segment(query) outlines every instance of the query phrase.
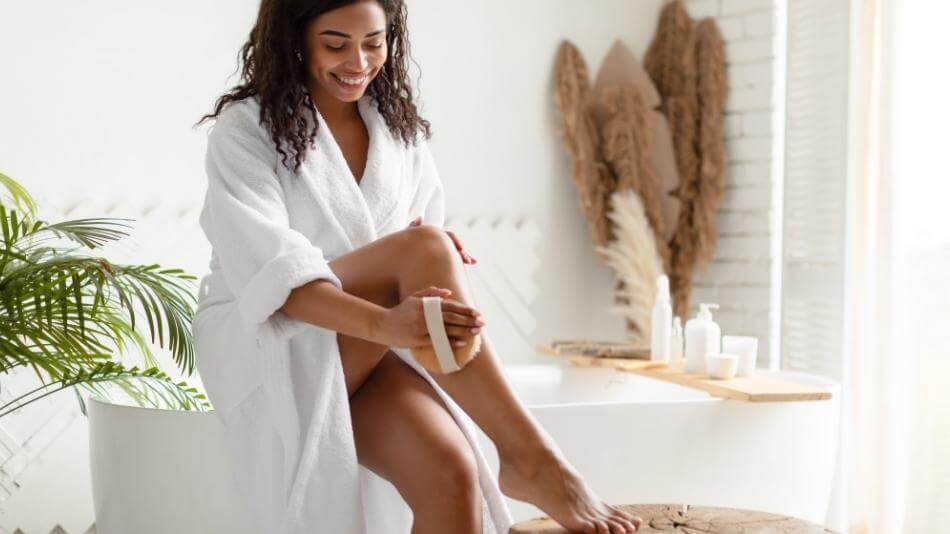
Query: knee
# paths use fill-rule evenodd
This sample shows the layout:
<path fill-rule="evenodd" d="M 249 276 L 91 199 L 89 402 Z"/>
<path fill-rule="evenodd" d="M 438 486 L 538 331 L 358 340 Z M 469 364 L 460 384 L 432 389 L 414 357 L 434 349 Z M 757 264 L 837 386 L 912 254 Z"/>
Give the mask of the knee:
<path fill-rule="evenodd" d="M 479 510 L 481 496 L 480 492 L 477 463 L 471 448 L 466 440 L 461 443 L 444 444 L 429 452 L 425 468 L 419 472 L 423 487 L 416 496 L 411 496 L 406 500 L 412 508 L 421 512 L 432 506 L 450 507 L 456 515 Z"/>
<path fill-rule="evenodd" d="M 464 441 L 463 443 L 453 445 L 445 448 L 434 458 L 433 467 L 435 483 L 451 495 L 464 498 L 474 495 L 478 489 L 478 469 L 474 454 L 468 443 Z"/>
<path fill-rule="evenodd" d="M 407 257 L 430 264 L 434 262 L 449 262 L 455 260 L 458 256 L 454 243 L 445 231 L 441 228 L 429 225 L 422 225 L 405 230 L 405 235 L 407 246 Z"/>

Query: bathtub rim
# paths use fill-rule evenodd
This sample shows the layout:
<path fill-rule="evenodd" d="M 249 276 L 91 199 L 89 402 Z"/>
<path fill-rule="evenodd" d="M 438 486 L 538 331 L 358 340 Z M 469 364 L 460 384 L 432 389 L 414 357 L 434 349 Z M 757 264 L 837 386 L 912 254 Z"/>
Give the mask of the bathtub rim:
<path fill-rule="evenodd" d="M 606 406 L 635 404 L 639 405 L 705 403 L 733 400 L 714 396 L 699 390 L 694 390 L 697 394 L 697 398 L 675 399 L 654 399 L 569 402 L 547 402 L 531 403 L 524 401 L 525 406 L 529 408 L 548 409 L 581 406 Z M 833 396 L 825 401 L 793 401 L 796 402 L 813 402 L 840 401 L 841 383 L 832 378 L 793 370 L 774 370 L 756 369 L 757 374 L 799 379 L 804 383 L 829 391 Z M 180 414 L 184 417 L 198 415 L 217 415 L 217 410 L 213 408 L 206 411 L 173 409 L 141 406 L 114 402 L 94 393 L 87 398 L 87 404 L 96 404 L 105 409 L 111 408 L 155 414 L 168 413 Z M 546 366 L 558 368 L 564 373 L 563 369 L 587 369 L 565 362 L 561 364 L 555 363 L 531 363 L 506 365 L 502 368 L 526 368 Z M 634 373 L 625 373 L 639 378 L 661 382 L 680 388 L 693 389 L 686 386 L 671 383 L 647 376 Z M 617 373 L 623 373 L 623 371 L 611 370 Z"/>
<path fill-rule="evenodd" d="M 686 389 L 697 396 L 691 398 L 664 398 L 650 399 L 593 401 L 529 402 L 522 399 L 526 407 L 546 409 L 583 406 L 644 405 L 662 405 L 692 403 L 705 403 L 716 401 L 748 402 L 715 396 L 707 392 L 687 386 L 636 373 L 602 367 L 577 366 L 567 361 L 541 361 L 532 363 L 519 363 L 504 366 L 506 377 L 514 381 L 512 376 L 507 373 L 508 369 L 518 369 L 522 372 L 544 367 L 553 368 L 560 374 L 595 372 L 599 374 L 622 373 L 626 377 L 634 376 L 636 380 L 648 380 L 661 383 L 675 389 Z M 841 400 L 841 383 L 830 377 L 791 370 L 756 369 L 755 374 L 760 376 L 790 379 L 831 393 L 831 399 L 808 401 L 778 401 L 774 403 L 783 405 L 792 402 L 830 402 L 835 403 Z M 522 384 L 518 383 L 515 388 L 516 393 Z M 750 403 L 754 404 L 773 404 L 771 403 Z"/>

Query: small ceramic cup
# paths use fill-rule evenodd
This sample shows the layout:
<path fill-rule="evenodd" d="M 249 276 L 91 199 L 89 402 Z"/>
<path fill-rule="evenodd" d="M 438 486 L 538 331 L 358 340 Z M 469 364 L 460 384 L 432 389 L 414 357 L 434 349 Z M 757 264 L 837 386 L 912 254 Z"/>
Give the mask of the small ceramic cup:
<path fill-rule="evenodd" d="M 739 359 L 738 367 L 736 376 L 748 376 L 754 373 L 757 356 L 757 338 L 750 336 L 734 336 L 728 335 L 722 337 L 722 352 L 737 355 Z"/>
<path fill-rule="evenodd" d="M 736 375 L 739 357 L 733 354 L 711 352 L 706 355 L 706 369 L 709 376 L 719 379 L 731 379 Z"/>

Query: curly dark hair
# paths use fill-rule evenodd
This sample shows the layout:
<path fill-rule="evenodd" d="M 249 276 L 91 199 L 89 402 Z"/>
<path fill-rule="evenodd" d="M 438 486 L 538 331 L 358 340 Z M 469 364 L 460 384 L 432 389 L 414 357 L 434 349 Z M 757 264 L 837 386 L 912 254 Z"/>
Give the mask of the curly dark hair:
<path fill-rule="evenodd" d="M 227 104 L 257 95 L 260 102 L 260 122 L 268 129 L 285 166 L 289 167 L 288 160 L 292 155 L 294 162 L 292 169 L 295 173 L 305 158 L 307 146 L 312 147 L 318 128 L 316 110 L 305 85 L 306 65 L 296 60 L 296 51 L 304 49 L 304 30 L 309 22 L 324 13 L 361 0 L 262 0 L 257 20 L 239 54 L 242 82 L 217 99 L 213 112 L 202 117 L 195 126 L 217 117 Z M 387 21 L 387 57 L 383 67 L 367 88 L 367 92 L 374 100 L 389 129 L 396 138 L 401 138 L 407 146 L 415 141 L 416 132 L 422 132 L 427 140 L 431 137 L 430 123 L 418 115 L 407 73 L 410 50 L 407 34 L 406 7 L 403 0 L 373 0 L 383 8 Z M 314 127 L 308 131 L 305 115 L 309 111 Z"/>

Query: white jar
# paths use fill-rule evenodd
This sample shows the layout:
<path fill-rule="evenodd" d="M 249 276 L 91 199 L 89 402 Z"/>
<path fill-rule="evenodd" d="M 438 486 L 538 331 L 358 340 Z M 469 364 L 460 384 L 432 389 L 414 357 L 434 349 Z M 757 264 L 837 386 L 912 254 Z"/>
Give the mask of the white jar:
<path fill-rule="evenodd" d="M 699 311 L 696 316 L 688 321 L 685 328 L 685 373 L 705 374 L 706 363 L 705 358 L 708 353 L 720 353 L 721 328 L 713 320 L 710 309 L 717 309 L 719 304 L 701 303 Z"/>

